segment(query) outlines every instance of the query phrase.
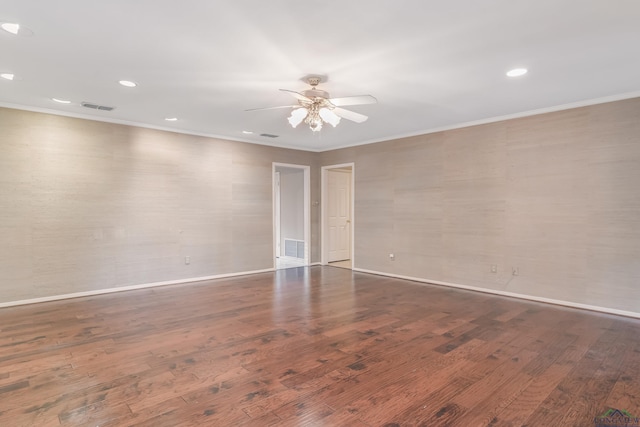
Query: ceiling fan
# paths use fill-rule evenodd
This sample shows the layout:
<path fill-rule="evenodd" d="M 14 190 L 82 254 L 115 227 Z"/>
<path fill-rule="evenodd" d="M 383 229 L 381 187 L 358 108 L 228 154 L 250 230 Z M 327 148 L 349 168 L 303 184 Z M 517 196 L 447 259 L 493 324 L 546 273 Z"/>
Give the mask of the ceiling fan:
<path fill-rule="evenodd" d="M 310 76 L 305 79 L 310 84 L 311 89 L 301 92 L 284 89 L 279 90 L 288 93 L 297 100 L 297 104 L 281 106 L 252 109 L 245 111 L 254 111 L 285 108 L 291 108 L 293 109 L 288 120 L 292 127 L 296 127 L 303 121 L 308 125 L 312 131 L 316 132 L 321 130 L 323 123 L 329 123 L 335 128 L 342 118 L 358 123 L 366 121 L 369 118 L 365 115 L 341 108 L 343 106 L 371 104 L 377 103 L 377 99 L 370 95 L 365 95 L 335 98 L 331 98 L 328 92 L 317 88 L 318 84 L 322 81 L 322 77 L 316 76 Z"/>

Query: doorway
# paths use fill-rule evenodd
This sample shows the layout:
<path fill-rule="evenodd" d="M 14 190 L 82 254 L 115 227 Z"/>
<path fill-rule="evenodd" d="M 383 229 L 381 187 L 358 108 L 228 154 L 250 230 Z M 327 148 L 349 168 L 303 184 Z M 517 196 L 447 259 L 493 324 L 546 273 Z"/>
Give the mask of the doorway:
<path fill-rule="evenodd" d="M 322 227 L 322 264 L 352 269 L 354 262 L 354 216 L 353 212 L 354 186 L 354 163 L 336 165 L 322 167 L 322 217 L 321 221 Z"/>
<path fill-rule="evenodd" d="M 273 248 L 275 269 L 282 269 L 309 265 L 310 231 L 309 203 L 310 197 L 310 166 L 279 163 L 273 163 L 273 207 L 274 229 Z"/>

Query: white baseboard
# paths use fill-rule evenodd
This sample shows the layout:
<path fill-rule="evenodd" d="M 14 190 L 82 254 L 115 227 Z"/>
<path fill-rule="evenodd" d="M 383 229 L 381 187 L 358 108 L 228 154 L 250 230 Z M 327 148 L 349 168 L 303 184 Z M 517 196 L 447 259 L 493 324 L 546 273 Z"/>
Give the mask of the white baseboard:
<path fill-rule="evenodd" d="M 491 294 L 545 303 L 598 312 L 636 318 L 640 318 L 640 313 L 615 309 L 611 308 L 584 304 L 529 295 L 478 287 L 458 284 L 454 283 L 438 281 L 421 278 L 400 275 L 358 268 L 353 268 L 354 271 L 407 280 L 427 284 L 443 286 Z"/>
<path fill-rule="evenodd" d="M 304 263 L 304 259 L 302 258 L 293 257 L 287 256 L 280 256 L 279 259 L 285 261 L 291 262 Z"/>
<path fill-rule="evenodd" d="M 230 273 L 209 276 L 158 282 L 142 284 L 95 290 L 37 298 L 0 303 L 0 308 L 39 303 L 91 296 L 141 289 L 164 286 L 211 280 L 239 276 L 268 272 L 274 272 L 273 268 L 268 269 Z"/>
<path fill-rule="evenodd" d="M 353 267 L 353 271 L 401 279 L 426 284 L 443 286 L 491 294 L 551 304 L 635 318 L 640 318 L 640 313 L 572 302 L 491 289 L 426 279 Z M 32 304 L 113 293 L 134 290 L 195 282 L 255 274 L 276 271 L 272 268 L 259 270 L 248 271 L 184 279 L 118 287 L 44 297 L 0 303 L 0 308 Z M 322 262 L 314 262 L 308 266 L 320 266 Z"/>

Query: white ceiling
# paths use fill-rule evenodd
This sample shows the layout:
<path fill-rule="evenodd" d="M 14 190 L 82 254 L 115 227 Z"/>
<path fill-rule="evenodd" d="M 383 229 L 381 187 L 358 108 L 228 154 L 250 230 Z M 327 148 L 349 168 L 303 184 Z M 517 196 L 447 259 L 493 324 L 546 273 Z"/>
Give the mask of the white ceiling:
<path fill-rule="evenodd" d="M 232 1 L 176 0 L 1 0 L 0 21 L 16 22 L 33 30 L 33 37 L 18 37 L 0 30 L 0 72 L 15 73 L 15 81 L 0 80 L 0 105 L 74 116 L 316 151 L 377 141 L 565 106 L 640 96 L 640 0 L 374 0 L 360 1 L 238 0 Z M 358 124 L 344 120 L 334 129 L 327 125 L 317 134 L 302 124 L 294 130 L 287 122 L 287 109 L 249 112 L 245 109 L 291 104 L 291 97 L 277 89 L 306 90 L 302 77 L 314 73 L 328 76 L 328 81 L 320 86 L 334 97 L 370 94 L 378 98 L 379 104 L 345 107 L 369 116 L 368 122 Z M 117 108 L 110 112 L 93 111 L 79 105 L 83 100 Z M 504 72 L 515 67 L 528 67 L 529 73 L 521 78 L 507 78 Z M 130 90 L 117 84 L 120 79 L 134 80 L 139 86 Z M 54 103 L 52 97 L 72 100 L 68 106 Z M 280 135 L 275 139 L 260 137 L 259 132 Z M 181 120 L 170 123 L 163 118 L 176 116 Z"/>

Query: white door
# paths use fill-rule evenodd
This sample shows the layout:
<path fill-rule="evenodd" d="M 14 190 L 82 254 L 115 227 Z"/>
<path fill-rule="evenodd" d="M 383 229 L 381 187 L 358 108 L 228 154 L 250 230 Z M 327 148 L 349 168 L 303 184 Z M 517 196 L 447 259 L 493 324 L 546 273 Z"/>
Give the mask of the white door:
<path fill-rule="evenodd" d="M 350 253 L 351 243 L 350 239 L 351 233 L 351 220 L 350 216 L 351 208 L 351 171 L 346 171 L 328 170 L 328 203 L 327 207 L 328 221 L 328 262 L 347 260 L 351 257 Z"/>

